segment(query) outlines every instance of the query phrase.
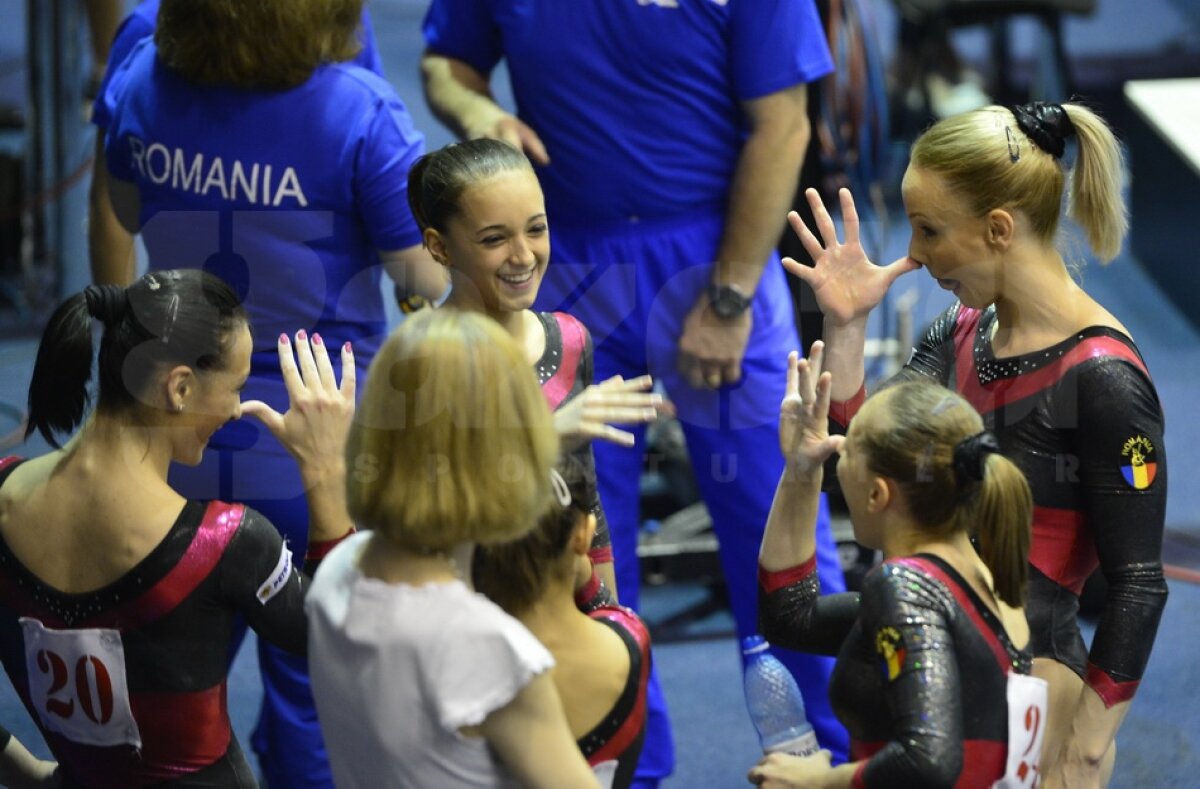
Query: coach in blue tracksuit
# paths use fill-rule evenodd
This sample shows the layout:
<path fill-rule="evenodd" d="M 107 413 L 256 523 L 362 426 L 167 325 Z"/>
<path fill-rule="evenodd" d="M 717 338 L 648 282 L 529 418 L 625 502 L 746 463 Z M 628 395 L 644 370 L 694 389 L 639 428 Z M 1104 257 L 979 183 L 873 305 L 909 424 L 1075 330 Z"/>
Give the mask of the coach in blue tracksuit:
<path fill-rule="evenodd" d="M 794 315 L 782 268 L 773 250 L 794 195 L 808 133 L 805 84 L 831 71 L 832 63 L 813 0 L 433 0 L 423 26 L 427 47 L 421 66 L 433 112 L 460 136 L 495 136 L 518 143 L 540 168 L 554 250 L 537 308 L 569 311 L 588 326 L 595 341 L 596 377 L 650 373 L 667 387 L 684 427 L 691 460 L 714 524 L 738 629 L 743 637 L 756 631 L 756 559 L 763 528 L 783 462 L 777 446 L 776 423 L 788 352 L 798 344 Z M 634 449 L 598 443 L 595 448 L 602 499 L 610 520 L 621 601 L 638 606 L 638 483 L 645 437 L 640 429 Z M 799 680 L 822 743 L 844 759 L 847 737 L 829 709 L 826 690 L 831 660 L 788 653 L 783 657 Z M 654 683 L 650 727 L 638 778 L 648 784 L 671 772 L 674 756 L 665 707 Z M 826 516 L 820 526 L 818 555 L 823 591 L 845 588 Z M 515 118 L 495 104 L 488 89 L 490 73 L 505 58 L 518 108 Z"/>

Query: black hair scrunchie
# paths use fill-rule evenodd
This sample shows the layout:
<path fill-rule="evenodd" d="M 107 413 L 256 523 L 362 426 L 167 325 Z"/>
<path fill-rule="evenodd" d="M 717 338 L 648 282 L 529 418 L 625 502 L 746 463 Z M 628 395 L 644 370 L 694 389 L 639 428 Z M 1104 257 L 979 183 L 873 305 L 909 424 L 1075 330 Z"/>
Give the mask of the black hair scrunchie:
<path fill-rule="evenodd" d="M 1019 127 L 1038 147 L 1057 158 L 1061 158 L 1065 151 L 1066 139 L 1076 134 L 1075 128 L 1067 113 L 1061 104 L 1038 101 L 1020 105 L 1014 105 L 1009 108 L 1016 120 Z"/>
<path fill-rule="evenodd" d="M 971 480 L 978 481 L 983 480 L 986 458 L 989 453 L 1000 453 L 1001 449 L 995 436 L 986 430 L 976 434 L 963 439 L 956 444 L 953 453 L 953 464 L 956 480 L 960 486 Z"/>
<path fill-rule="evenodd" d="M 89 315 L 101 321 L 106 325 L 114 325 L 120 322 L 130 308 L 125 287 L 117 285 L 90 285 L 83 291 Z"/>

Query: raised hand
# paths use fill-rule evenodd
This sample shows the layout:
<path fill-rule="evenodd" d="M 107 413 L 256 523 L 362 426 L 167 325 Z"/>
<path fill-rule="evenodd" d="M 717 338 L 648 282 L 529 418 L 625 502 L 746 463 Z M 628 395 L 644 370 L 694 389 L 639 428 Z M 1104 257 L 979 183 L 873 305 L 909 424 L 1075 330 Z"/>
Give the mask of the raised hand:
<path fill-rule="evenodd" d="M 325 345 L 319 334 L 314 334 L 311 343 L 302 329 L 296 335 L 294 346 L 286 335 L 280 335 L 277 346 L 282 374 L 289 398 L 289 410 L 282 415 L 262 401 L 248 401 L 242 404 L 242 412 L 259 419 L 296 459 L 306 480 L 344 468 L 344 449 L 354 411 L 356 376 L 352 350 L 348 342 L 341 349 L 342 381 L 338 383 Z"/>
<path fill-rule="evenodd" d="M 920 267 L 906 255 L 886 266 L 878 266 L 869 259 L 861 244 L 859 221 L 853 198 L 848 189 L 838 190 L 845 232 L 845 243 L 839 241 L 834 223 L 818 192 L 810 187 L 805 193 L 821 237 L 817 239 L 796 212 L 789 212 L 788 221 L 814 263 L 811 268 L 790 258 L 783 258 L 784 268 L 808 284 L 813 290 L 822 313 L 837 325 L 843 325 L 864 317 L 881 302 L 891 284 L 901 275 Z"/>
<path fill-rule="evenodd" d="M 802 360 L 795 351 L 789 354 L 786 389 L 780 408 L 779 432 L 781 449 L 790 472 L 802 475 L 821 469 L 825 460 L 839 447 L 844 438 L 840 436 L 830 436 L 828 432 L 828 416 L 832 376 L 827 372 L 822 372 L 824 345 L 818 340 L 813 345 L 808 358 Z"/>
<path fill-rule="evenodd" d="M 635 438 L 632 433 L 618 429 L 612 425 L 636 425 L 654 421 L 661 412 L 669 412 L 670 408 L 661 395 L 650 391 L 654 381 L 648 375 L 626 381 L 618 375 L 591 386 L 558 408 L 554 415 L 556 428 L 565 450 L 575 449 L 590 440 L 599 439 L 625 446 L 633 446 Z"/>

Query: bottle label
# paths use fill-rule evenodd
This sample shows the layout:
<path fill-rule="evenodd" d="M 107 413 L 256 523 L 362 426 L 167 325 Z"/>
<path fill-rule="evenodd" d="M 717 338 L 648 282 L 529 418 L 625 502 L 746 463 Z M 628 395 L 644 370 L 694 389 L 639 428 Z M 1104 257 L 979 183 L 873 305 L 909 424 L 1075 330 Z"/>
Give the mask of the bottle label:
<path fill-rule="evenodd" d="M 803 735 L 783 742 L 766 749 L 766 753 L 785 753 L 800 756 L 808 756 L 816 753 L 821 749 L 814 731 L 810 730 Z"/>

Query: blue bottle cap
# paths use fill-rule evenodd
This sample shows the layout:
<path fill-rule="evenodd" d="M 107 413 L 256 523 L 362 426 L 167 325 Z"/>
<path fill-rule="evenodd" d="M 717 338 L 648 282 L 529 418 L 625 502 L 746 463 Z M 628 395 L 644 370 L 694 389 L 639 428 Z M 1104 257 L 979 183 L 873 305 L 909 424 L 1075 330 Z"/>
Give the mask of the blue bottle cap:
<path fill-rule="evenodd" d="M 742 650 L 744 655 L 756 654 L 765 651 L 770 646 L 761 635 L 754 635 L 741 639 Z"/>

